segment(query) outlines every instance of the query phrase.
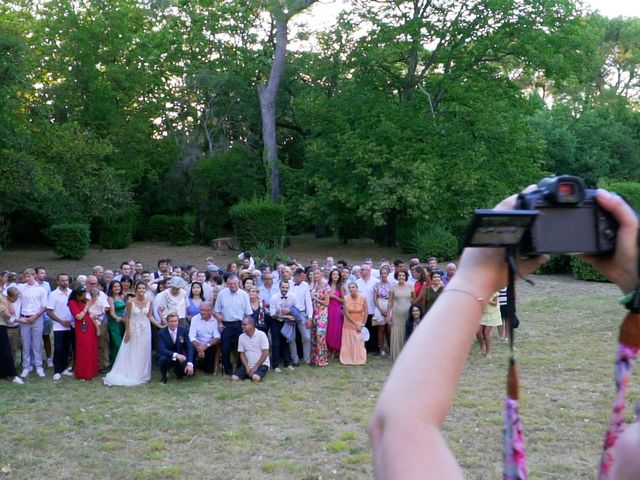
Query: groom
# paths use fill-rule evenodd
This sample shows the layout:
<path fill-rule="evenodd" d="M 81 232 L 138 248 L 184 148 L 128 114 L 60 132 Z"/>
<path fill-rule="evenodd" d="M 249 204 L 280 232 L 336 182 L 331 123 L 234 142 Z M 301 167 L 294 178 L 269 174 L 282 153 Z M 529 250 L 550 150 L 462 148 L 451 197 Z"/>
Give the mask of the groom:
<path fill-rule="evenodd" d="M 184 375 L 191 376 L 194 374 L 193 363 L 193 348 L 189 339 L 188 332 L 185 327 L 179 325 L 179 320 L 177 314 L 171 313 L 166 317 L 167 327 L 160 330 L 158 336 L 158 363 L 160 367 L 162 376 L 161 380 L 163 384 L 167 384 L 167 371 L 172 367 L 177 377 L 181 379 Z"/>

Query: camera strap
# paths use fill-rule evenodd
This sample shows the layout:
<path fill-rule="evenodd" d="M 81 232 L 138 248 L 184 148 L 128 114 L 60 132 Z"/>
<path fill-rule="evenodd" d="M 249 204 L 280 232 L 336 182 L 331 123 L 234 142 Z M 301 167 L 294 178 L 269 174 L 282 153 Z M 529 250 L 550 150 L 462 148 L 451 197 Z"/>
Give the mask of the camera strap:
<path fill-rule="evenodd" d="M 598 480 L 608 480 L 614 463 L 613 450 L 620 435 L 624 432 L 625 424 L 624 414 L 626 406 L 626 396 L 633 367 L 640 351 L 640 279 L 634 291 L 629 295 L 629 300 L 623 304 L 629 310 L 622 323 L 620 329 L 614 369 L 615 377 L 616 395 L 605 436 L 598 476 Z M 636 422 L 640 421 L 640 404 L 636 408 Z M 638 271 L 640 274 L 640 257 L 639 259 Z"/>
<path fill-rule="evenodd" d="M 508 269 L 507 301 L 506 310 L 509 323 L 508 328 L 509 333 L 510 355 L 507 379 L 507 393 L 504 406 L 504 425 L 503 432 L 504 436 L 503 449 L 503 480 L 527 480 L 526 457 L 524 439 L 519 411 L 519 379 L 515 356 L 514 339 L 515 328 L 518 326 L 519 322 L 516 316 L 515 289 L 515 276 L 517 271 L 516 254 L 515 248 L 509 246 L 506 250 L 506 261 Z"/>

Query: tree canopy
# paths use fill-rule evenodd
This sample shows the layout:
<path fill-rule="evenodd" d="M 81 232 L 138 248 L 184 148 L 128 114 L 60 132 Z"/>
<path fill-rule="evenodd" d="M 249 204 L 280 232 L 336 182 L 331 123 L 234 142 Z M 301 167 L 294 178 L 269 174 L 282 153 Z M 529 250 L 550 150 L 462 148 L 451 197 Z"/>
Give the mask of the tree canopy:
<path fill-rule="evenodd" d="M 94 235 L 104 224 L 135 220 L 137 238 L 145 238 L 146 219 L 153 214 L 195 215 L 198 239 L 205 242 L 231 227 L 228 211 L 236 203 L 270 195 L 284 204 L 288 232 L 297 233 L 319 226 L 344 238 L 371 236 L 381 243 L 394 244 L 399 227 L 418 224 L 426 236 L 432 227 L 458 234 L 473 207 L 485 206 L 549 173 L 568 173 L 585 177 L 588 183 L 638 181 L 640 162 L 640 18 L 607 18 L 584 12 L 575 0 L 504 1 L 484 0 L 350 0 L 327 27 L 312 28 L 314 2 L 133 0 L 44 0 L 40 2 L 18 0 L 0 5 L 0 190 L 0 243 L 44 241 L 48 227 L 64 221 L 91 223 Z M 310 10 L 309 22 L 296 21 Z"/>

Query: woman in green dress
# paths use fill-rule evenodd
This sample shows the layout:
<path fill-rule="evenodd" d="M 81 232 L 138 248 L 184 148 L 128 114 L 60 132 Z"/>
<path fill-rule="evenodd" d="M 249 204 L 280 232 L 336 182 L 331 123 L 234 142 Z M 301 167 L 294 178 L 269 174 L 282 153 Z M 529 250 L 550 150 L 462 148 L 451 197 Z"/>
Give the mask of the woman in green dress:
<path fill-rule="evenodd" d="M 122 286 L 119 281 L 115 280 L 109 285 L 108 292 L 109 311 L 108 326 L 110 341 L 110 361 L 112 365 L 116 357 L 124 336 L 125 330 L 125 323 L 124 319 L 126 306 L 126 298 L 122 290 Z"/>
<path fill-rule="evenodd" d="M 404 345 L 406 337 L 406 321 L 411 304 L 415 302 L 415 291 L 413 287 L 407 283 L 407 272 L 402 270 L 395 272 L 394 276 L 398 283 L 391 288 L 389 298 L 389 307 L 390 315 L 388 315 L 388 321 L 391 325 L 390 348 L 390 355 L 392 362 L 398 357 Z"/>

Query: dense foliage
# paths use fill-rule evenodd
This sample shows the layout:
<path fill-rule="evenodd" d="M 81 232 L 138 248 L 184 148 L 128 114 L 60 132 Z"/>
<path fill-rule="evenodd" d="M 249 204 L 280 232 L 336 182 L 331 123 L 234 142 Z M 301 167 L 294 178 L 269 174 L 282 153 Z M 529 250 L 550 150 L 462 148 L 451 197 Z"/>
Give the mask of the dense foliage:
<path fill-rule="evenodd" d="M 327 27 L 313 31 L 290 17 L 315 1 L 141 1 L 18 0 L 0 5 L 0 195 L 0 242 L 45 242 L 47 228 L 72 218 L 91 225 L 95 238 L 108 248 L 124 247 L 132 240 L 158 235 L 146 219 L 156 214 L 192 219 L 175 228 L 186 236 L 178 241 L 208 241 L 231 229 L 230 207 L 246 200 L 272 194 L 273 168 L 278 168 L 286 228 L 294 234 L 315 228 L 347 239 L 369 235 L 384 245 L 399 242 L 426 255 L 436 253 L 428 238 L 441 238 L 448 253 L 474 207 L 489 207 L 502 197 L 552 172 L 581 175 L 591 184 L 640 181 L 640 115 L 637 108 L 640 64 L 640 20 L 585 14 L 575 0 L 512 1 L 412 0 L 350 1 Z M 278 12 L 289 11 L 289 46 L 285 69 L 274 100 L 277 152 L 265 158 L 263 119 L 258 91 L 268 85 L 276 50 Z M 398 228 L 415 222 L 438 227 L 435 235 L 419 227 L 412 238 L 396 239 Z"/>
<path fill-rule="evenodd" d="M 256 247 L 281 247 L 285 232 L 284 209 L 282 205 L 276 204 L 266 199 L 254 199 L 250 201 L 245 201 L 237 204 L 232 207 L 229 212 L 238 242 L 243 249 L 252 249 Z"/>
<path fill-rule="evenodd" d="M 47 231 L 54 245 L 54 250 L 56 254 L 63 258 L 72 259 L 81 259 L 88 251 L 90 238 L 89 233 L 89 225 L 80 223 L 62 223 L 52 225 Z"/>

